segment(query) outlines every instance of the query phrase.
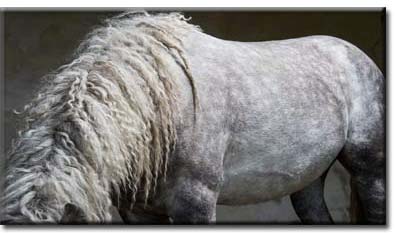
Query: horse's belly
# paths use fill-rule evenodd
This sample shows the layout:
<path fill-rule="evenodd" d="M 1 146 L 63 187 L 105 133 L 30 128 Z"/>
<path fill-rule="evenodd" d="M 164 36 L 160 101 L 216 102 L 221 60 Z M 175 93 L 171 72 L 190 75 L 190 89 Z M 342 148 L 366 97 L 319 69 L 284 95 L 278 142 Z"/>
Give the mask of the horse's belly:
<path fill-rule="evenodd" d="M 297 191 L 307 186 L 327 170 L 343 147 L 345 137 L 342 131 L 336 129 L 326 132 L 326 128 L 322 129 L 323 134 L 317 135 L 310 133 L 295 138 L 285 139 L 281 139 L 265 138 L 260 141 L 256 138 L 255 134 L 247 135 L 242 135 L 233 141 L 225 156 L 224 163 L 224 182 L 222 186 L 218 201 L 219 204 L 234 205 L 253 204 L 279 198 Z"/>
<path fill-rule="evenodd" d="M 310 184 L 313 180 L 321 175 L 331 164 L 332 160 L 323 160 L 319 166 L 317 162 L 302 162 L 300 163 L 292 162 L 296 167 L 290 167 L 286 164 L 278 165 L 272 168 L 267 167 L 260 163 L 256 165 L 247 165 L 246 167 L 234 168 L 233 171 L 225 171 L 224 178 L 224 183 L 221 189 L 218 202 L 219 204 L 232 205 L 252 204 L 266 201 L 276 199 L 295 192 Z M 331 157 L 333 160 L 335 157 Z M 310 161 L 311 159 L 306 160 Z"/>

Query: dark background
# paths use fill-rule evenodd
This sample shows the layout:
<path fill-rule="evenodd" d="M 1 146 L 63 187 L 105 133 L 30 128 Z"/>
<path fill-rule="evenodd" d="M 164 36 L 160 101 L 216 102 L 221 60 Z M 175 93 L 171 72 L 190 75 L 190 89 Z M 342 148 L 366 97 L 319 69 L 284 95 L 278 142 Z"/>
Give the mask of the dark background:
<path fill-rule="evenodd" d="M 4 69 L 5 99 L 4 114 L 5 150 L 9 149 L 11 139 L 15 137 L 20 121 L 17 116 L 12 113 L 13 109 L 20 110 L 31 98 L 40 85 L 40 77 L 55 69 L 59 66 L 71 60 L 71 56 L 73 51 L 83 39 L 86 34 L 108 17 L 113 16 L 116 12 L 104 11 L 100 12 L 90 11 L 37 11 L 33 12 L 25 11 L 5 11 L 3 16 L 4 22 Z M 383 72 L 385 71 L 385 12 L 381 9 L 347 10 L 316 10 L 294 11 L 267 10 L 221 11 L 184 11 L 180 9 L 175 9 L 180 12 L 184 12 L 185 16 L 192 17 L 190 22 L 201 26 L 204 32 L 213 36 L 228 40 L 247 41 L 257 41 L 286 39 L 312 35 L 329 35 L 338 37 L 353 43 L 371 57 Z M 259 222 L 299 222 L 291 207 L 289 199 L 285 198 L 261 204 L 236 208 L 219 206 L 218 211 L 218 220 L 222 221 Z M 341 166 L 337 164 L 332 169 L 326 183 L 326 199 L 330 209 L 336 221 L 346 223 L 349 219 L 349 176 Z"/>

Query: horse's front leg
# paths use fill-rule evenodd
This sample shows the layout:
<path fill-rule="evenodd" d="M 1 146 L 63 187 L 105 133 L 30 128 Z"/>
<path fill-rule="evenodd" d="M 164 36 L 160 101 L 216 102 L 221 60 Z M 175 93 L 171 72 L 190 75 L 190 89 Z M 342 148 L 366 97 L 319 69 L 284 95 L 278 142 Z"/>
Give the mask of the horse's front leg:
<path fill-rule="evenodd" d="M 215 124 L 213 119 L 208 120 L 202 120 L 203 125 L 197 123 L 193 129 L 185 128 L 179 132 L 178 141 L 173 155 L 169 157 L 167 180 L 164 190 L 164 195 L 161 200 L 164 202 L 166 212 L 170 218 L 172 223 L 179 224 L 207 224 L 216 222 L 216 205 L 221 186 L 222 186 L 224 173 L 223 170 L 223 159 L 228 146 L 228 134 L 224 134 L 223 124 Z M 211 125 L 206 124 L 211 122 Z"/>
<path fill-rule="evenodd" d="M 216 220 L 216 207 L 218 192 L 216 188 L 213 188 L 198 178 L 194 178 L 189 176 L 190 177 L 180 177 L 174 185 L 170 188 L 168 198 L 166 203 L 168 212 L 172 223 L 179 224 L 201 224 L 214 223 Z"/>
<path fill-rule="evenodd" d="M 119 213 L 125 225 L 126 224 L 169 224 L 169 217 L 161 215 L 153 215 L 142 213 L 134 213 L 132 210 L 128 209 L 118 209 Z"/>

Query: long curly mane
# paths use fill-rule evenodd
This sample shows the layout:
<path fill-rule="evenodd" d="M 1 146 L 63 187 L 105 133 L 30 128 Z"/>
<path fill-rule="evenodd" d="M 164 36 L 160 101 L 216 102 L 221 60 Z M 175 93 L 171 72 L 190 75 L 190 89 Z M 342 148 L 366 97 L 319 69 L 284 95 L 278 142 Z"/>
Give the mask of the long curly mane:
<path fill-rule="evenodd" d="M 3 219 L 15 222 L 58 222 L 62 216 L 64 205 L 68 203 L 74 204 L 83 210 L 90 222 L 106 222 L 112 220 L 109 209 L 111 205 L 110 194 L 114 190 L 119 192 L 126 188 L 133 190 L 133 196 L 141 188 L 144 192 L 146 200 L 150 193 L 154 189 L 159 178 L 165 178 L 168 158 L 176 141 L 174 120 L 177 114 L 175 100 L 177 96 L 177 88 L 174 78 L 175 74 L 167 65 L 174 63 L 181 67 L 191 84 L 195 106 L 196 96 L 194 83 L 183 51 L 182 38 L 192 30 L 200 30 L 195 26 L 187 23 L 185 18 L 178 13 L 151 15 L 143 13 L 125 13 L 105 21 L 105 25 L 91 32 L 77 50 L 75 59 L 46 78 L 45 85 L 34 100 L 24 110 L 27 126 L 19 135 L 7 157 L 6 166 L 6 181 L 2 205 L 4 213 Z"/>

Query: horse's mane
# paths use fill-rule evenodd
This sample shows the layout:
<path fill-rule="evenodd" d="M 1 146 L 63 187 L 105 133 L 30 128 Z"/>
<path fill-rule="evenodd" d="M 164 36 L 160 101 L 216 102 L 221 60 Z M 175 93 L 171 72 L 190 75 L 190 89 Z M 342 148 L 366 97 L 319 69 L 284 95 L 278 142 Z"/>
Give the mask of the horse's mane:
<path fill-rule="evenodd" d="M 77 50 L 75 59 L 47 77 L 45 85 L 34 100 L 25 109 L 27 127 L 20 134 L 7 158 L 6 167 L 6 185 L 2 202 L 5 213 L 3 219 L 23 222 L 26 217 L 34 222 L 56 222 L 61 218 L 64 204 L 71 203 L 82 209 L 90 221 L 109 221 L 111 217 L 109 209 L 111 205 L 110 194 L 112 190 L 121 191 L 127 188 L 133 191 L 133 197 L 139 189 L 143 190 L 146 199 L 154 188 L 159 178 L 165 178 L 168 157 L 176 140 L 176 135 L 174 121 L 177 95 L 174 70 L 169 69 L 169 63 L 177 63 L 184 72 L 192 87 L 194 100 L 196 100 L 194 83 L 183 51 L 182 37 L 192 30 L 200 30 L 187 22 L 181 14 L 160 14 L 152 16 L 144 13 L 125 13 L 105 21 L 105 26 L 99 27 L 89 34 Z"/>

